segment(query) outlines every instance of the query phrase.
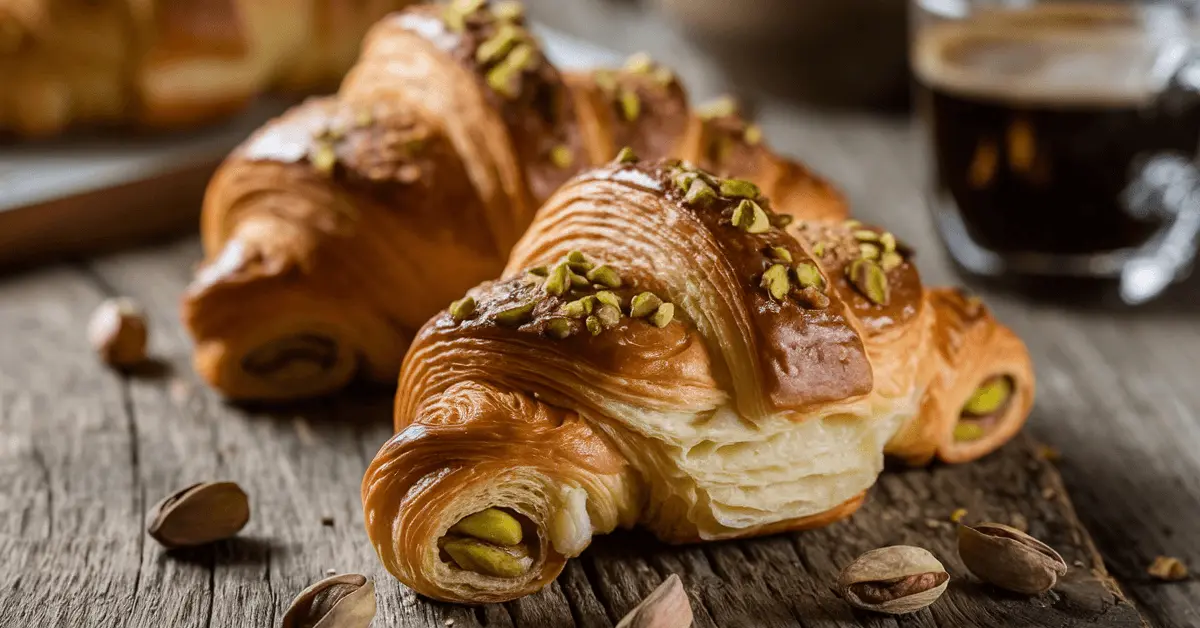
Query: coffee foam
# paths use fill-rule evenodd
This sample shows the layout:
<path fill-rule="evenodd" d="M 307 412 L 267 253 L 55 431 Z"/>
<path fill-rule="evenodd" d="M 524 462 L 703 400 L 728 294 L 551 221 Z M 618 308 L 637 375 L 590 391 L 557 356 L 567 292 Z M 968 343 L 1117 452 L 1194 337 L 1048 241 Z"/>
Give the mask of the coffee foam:
<path fill-rule="evenodd" d="M 1161 27 L 1133 9 L 1107 5 L 1077 5 L 1070 7 L 1048 5 L 1018 12 L 993 12 L 974 16 L 968 21 L 936 23 L 923 28 L 912 51 L 912 63 L 917 77 L 924 84 L 967 97 L 1033 104 L 1084 106 L 1136 106 L 1152 99 L 1162 88 L 1183 53 L 1183 29 L 1177 21 L 1163 19 Z M 1165 33 L 1153 29 L 1177 29 Z"/>

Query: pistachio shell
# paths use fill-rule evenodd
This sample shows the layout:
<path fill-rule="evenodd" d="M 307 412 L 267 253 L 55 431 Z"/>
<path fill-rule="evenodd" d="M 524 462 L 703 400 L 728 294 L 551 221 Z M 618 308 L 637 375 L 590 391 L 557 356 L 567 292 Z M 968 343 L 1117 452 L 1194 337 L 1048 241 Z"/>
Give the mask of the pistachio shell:
<path fill-rule="evenodd" d="M 963 407 L 963 413 L 978 416 L 985 416 L 997 412 L 1009 399 L 1013 391 L 1012 382 L 1008 377 L 992 377 L 978 387 Z"/>
<path fill-rule="evenodd" d="M 825 283 L 824 279 L 819 270 L 815 265 L 808 263 L 801 263 L 796 265 L 794 270 L 798 283 L 803 287 L 807 288 L 809 287 L 819 289 L 823 287 Z"/>
<path fill-rule="evenodd" d="M 501 325 L 512 327 L 517 327 L 529 321 L 532 315 L 533 310 L 536 304 L 532 302 L 505 309 L 495 313 L 492 317 L 495 322 Z"/>
<path fill-rule="evenodd" d="M 488 509 L 475 513 L 464 518 L 450 528 L 450 532 L 476 538 L 500 545 L 517 545 L 523 540 L 523 530 L 518 519 L 505 511 L 495 508 Z"/>
<path fill-rule="evenodd" d="M 246 525 L 250 516 L 250 508 L 247 494 L 234 482 L 206 482 L 190 486 L 164 498 L 153 507 L 148 515 L 147 533 L 166 548 L 174 548 L 201 545 L 233 537 Z"/>
<path fill-rule="evenodd" d="M 858 558 L 842 571 L 837 581 L 837 592 L 853 606 L 872 611 L 891 614 L 904 614 L 914 612 L 928 606 L 944 593 L 949 581 L 949 575 L 941 563 L 928 551 L 922 548 L 910 546 L 892 546 L 869 551 Z"/>
<path fill-rule="evenodd" d="M 443 548 L 455 563 L 463 569 L 497 577 L 513 578 L 524 574 L 533 562 L 524 549 L 519 546 L 515 548 L 503 548 L 479 540 L 467 538 L 458 538 L 445 541 Z"/>
<path fill-rule="evenodd" d="M 640 318 L 648 316 L 657 310 L 663 303 L 659 297 L 650 292 L 642 292 L 632 298 L 631 303 L 630 316 L 636 318 Z"/>
<path fill-rule="evenodd" d="M 756 234 L 768 231 L 771 227 L 769 218 L 763 209 L 755 201 L 743 199 L 734 210 L 732 217 L 732 223 L 746 232 Z"/>
<path fill-rule="evenodd" d="M 690 185 L 684 198 L 686 204 L 704 207 L 709 205 L 712 201 L 716 199 L 716 194 L 712 188 L 701 178 L 697 178 Z"/>
<path fill-rule="evenodd" d="M 328 577 L 310 586 L 296 596 L 285 613 L 280 624 L 280 628 L 368 628 L 377 613 L 375 589 L 373 582 L 361 574 L 342 574 Z"/>
<path fill-rule="evenodd" d="M 600 265 L 587 272 L 587 280 L 600 285 L 610 288 L 617 288 L 622 285 L 622 281 L 618 273 L 611 266 L 605 265 Z"/>
<path fill-rule="evenodd" d="M 570 286 L 570 270 L 566 263 L 561 263 L 554 266 L 550 271 L 543 285 L 543 289 L 546 294 L 553 296 L 560 296 L 566 293 Z"/>
<path fill-rule="evenodd" d="M 634 151 L 630 147 L 626 146 L 621 149 L 617 154 L 615 158 L 615 162 L 622 164 L 630 164 L 639 162 L 639 158 Z"/>
<path fill-rule="evenodd" d="M 661 328 L 670 323 L 674 315 L 674 304 L 668 302 L 661 304 L 650 318 L 650 322 L 657 327 Z"/>
<path fill-rule="evenodd" d="M 748 199 L 757 199 L 761 195 L 759 188 L 753 183 L 749 181 L 740 179 L 723 179 L 720 184 L 720 192 L 721 196 Z"/>
<path fill-rule="evenodd" d="M 574 328 L 570 320 L 565 318 L 551 318 L 546 323 L 546 334 L 552 338 L 557 339 L 564 339 L 570 336 L 574 330 Z"/>
<path fill-rule="evenodd" d="M 760 285 L 768 291 L 772 298 L 779 301 L 784 300 L 790 289 L 790 281 L 788 277 L 788 267 L 782 264 L 774 264 L 763 273 Z"/>
<path fill-rule="evenodd" d="M 1058 577 L 1066 574 L 1068 570 L 1067 564 L 1057 552 L 1044 543 L 1021 531 L 1006 525 L 995 523 L 980 523 L 973 527 L 960 524 L 958 530 L 958 550 L 964 564 L 973 574 L 986 582 L 1008 590 L 1031 595 L 1035 595 L 1051 589 L 1057 582 Z"/>
<path fill-rule="evenodd" d="M 846 272 L 848 278 L 858 291 L 874 303 L 880 305 L 888 305 L 890 298 L 889 286 L 886 275 L 880 266 L 870 259 L 856 259 L 847 266 Z"/>
<path fill-rule="evenodd" d="M 453 319 L 457 321 L 461 321 L 473 314 L 476 308 L 476 303 L 473 297 L 468 296 L 450 303 L 449 312 Z"/>
<path fill-rule="evenodd" d="M 585 324 L 588 330 L 593 336 L 599 335 L 603 330 L 603 326 L 598 316 L 596 315 L 591 315 L 587 317 Z"/>

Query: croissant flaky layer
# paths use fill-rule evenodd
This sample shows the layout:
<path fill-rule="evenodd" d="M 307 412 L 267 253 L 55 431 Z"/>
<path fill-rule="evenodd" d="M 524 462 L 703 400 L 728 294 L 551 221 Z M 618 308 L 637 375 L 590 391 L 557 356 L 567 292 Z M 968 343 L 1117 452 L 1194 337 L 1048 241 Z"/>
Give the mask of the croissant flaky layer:
<path fill-rule="evenodd" d="M 184 301 L 184 318 L 196 341 L 197 370 L 229 398 L 281 399 L 322 394 L 343 387 L 354 376 L 394 382 L 410 338 L 430 316 L 473 285 L 501 274 L 509 251 L 533 219 L 536 208 L 575 173 L 610 160 L 620 147 L 628 145 L 645 155 L 682 157 L 723 174 L 748 178 L 776 197 L 781 212 L 799 208 L 811 215 L 842 219 L 847 209 L 838 192 L 800 165 L 781 158 L 763 145 L 761 131 L 727 105 L 693 113 L 674 74 L 639 55 L 621 69 L 562 75 L 545 59 L 515 3 L 456 2 L 446 7 L 420 6 L 386 17 L 367 36 L 362 55 L 334 97 L 311 100 L 264 127 L 231 155 L 210 184 L 201 221 L 206 260 Z"/>
<path fill-rule="evenodd" d="M 616 162 L 573 179 L 548 200 L 514 250 L 501 279 L 480 284 L 426 324 L 416 336 L 401 373 L 396 408 L 397 435 L 380 450 L 364 478 L 363 497 L 369 534 L 388 570 L 424 595 L 461 602 L 504 600 L 532 592 L 558 575 L 564 560 L 580 553 L 593 535 L 637 523 L 670 543 L 732 538 L 824 525 L 853 513 L 875 481 L 888 453 L 918 465 L 936 458 L 951 462 L 969 461 L 997 448 L 1020 429 L 1035 393 L 1031 365 L 1023 344 L 978 302 L 954 290 L 924 289 L 906 246 L 884 230 L 850 221 L 827 220 L 819 204 L 810 220 L 779 213 L 761 189 L 746 180 L 721 178 L 679 160 L 640 162 L 625 152 Z"/>

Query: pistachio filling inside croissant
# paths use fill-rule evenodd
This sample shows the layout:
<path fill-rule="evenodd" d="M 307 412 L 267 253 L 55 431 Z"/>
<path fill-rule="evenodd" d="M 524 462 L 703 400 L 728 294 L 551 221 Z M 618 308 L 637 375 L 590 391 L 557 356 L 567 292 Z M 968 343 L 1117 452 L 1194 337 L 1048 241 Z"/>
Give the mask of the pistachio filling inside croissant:
<path fill-rule="evenodd" d="M 1012 377 L 1005 375 L 997 375 L 989 378 L 978 386 L 964 405 L 959 420 L 954 429 L 954 440 L 959 441 L 974 441 L 983 438 L 1007 409 L 1014 393 L 1014 385 Z"/>
<path fill-rule="evenodd" d="M 300 334 L 274 340 L 248 353 L 242 360 L 242 366 L 245 371 L 252 374 L 277 381 L 296 381 L 318 376 L 334 367 L 337 360 L 338 350 L 337 343 L 328 337 L 312 334 Z"/>
<path fill-rule="evenodd" d="M 521 517 L 498 508 L 489 508 L 465 517 L 453 526 L 439 544 L 445 562 L 451 563 L 462 569 L 496 577 L 515 577 L 526 573 L 535 561 L 528 546 L 523 543 L 525 536 L 524 527 L 531 525 Z"/>

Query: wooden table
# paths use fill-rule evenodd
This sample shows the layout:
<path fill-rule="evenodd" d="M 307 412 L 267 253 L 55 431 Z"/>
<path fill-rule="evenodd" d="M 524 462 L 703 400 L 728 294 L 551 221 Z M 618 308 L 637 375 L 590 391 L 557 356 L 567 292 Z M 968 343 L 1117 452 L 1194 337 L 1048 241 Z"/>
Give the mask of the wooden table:
<path fill-rule="evenodd" d="M 1139 626 L 1143 617 L 1156 626 L 1180 628 L 1200 626 L 1200 582 L 1155 583 L 1144 572 L 1156 554 L 1174 555 L 1200 568 L 1200 384 L 1194 367 L 1200 354 L 1199 283 L 1193 282 L 1157 304 L 1135 311 L 1029 301 L 985 289 L 986 300 L 1028 341 L 1038 370 L 1040 395 L 1026 436 L 975 465 L 885 472 L 861 513 L 828 529 L 743 542 L 670 549 L 636 532 L 599 540 L 542 593 L 512 603 L 471 608 L 432 603 L 400 585 L 380 568 L 363 532 L 359 482 L 370 457 L 391 432 L 388 391 L 356 390 L 333 400 L 269 410 L 228 406 L 200 383 L 190 367 L 190 344 L 178 321 L 177 302 L 200 251 L 194 238 L 110 256 L 0 277 L 0 610 L 0 626 L 274 627 L 293 595 L 329 570 L 370 574 L 378 584 L 379 626 L 600 626 L 610 626 L 670 572 L 682 575 L 700 626 Z M 772 143 L 820 168 L 847 189 L 861 218 L 882 222 L 920 249 L 920 264 L 927 284 L 957 281 L 934 239 L 920 196 L 921 170 L 915 131 L 903 120 L 811 111 L 766 100 L 759 114 Z M 1074 568 L 1053 593 L 1034 599 L 1000 593 L 969 578 L 953 549 L 952 510 L 967 508 L 967 519 L 1020 523 L 1061 551 Z M 894 542 L 922 545 L 937 553 L 955 578 L 946 596 L 931 608 L 901 619 L 854 612 L 833 594 L 831 584 L 839 568 L 862 551 Z M 237 480 L 251 494 L 253 518 L 240 538 L 205 548 L 167 553 L 143 534 L 143 514 L 159 497 L 192 482 L 220 478 Z M 136 296 L 150 311 L 156 367 L 128 378 L 99 366 L 83 339 L 87 315 L 104 296 Z M 608 44 L 628 50 L 650 47 L 657 57 L 674 62 L 703 96 L 721 87 L 704 58 L 673 36 L 654 39 L 663 49 L 625 41 L 647 25 L 621 29 L 634 16 L 630 7 L 589 4 L 571 18 L 611 34 Z M 1061 462 L 1046 461 L 1032 437 L 1063 451 Z M 562 16 L 540 0 L 545 20 Z"/>

